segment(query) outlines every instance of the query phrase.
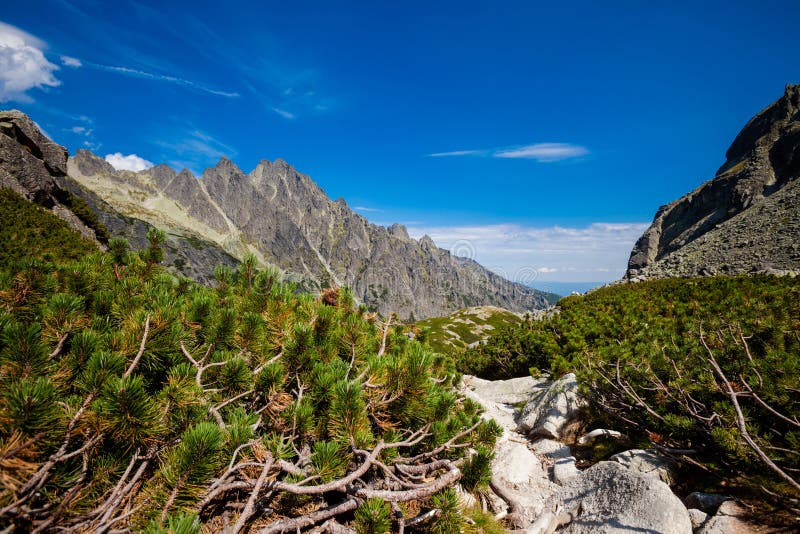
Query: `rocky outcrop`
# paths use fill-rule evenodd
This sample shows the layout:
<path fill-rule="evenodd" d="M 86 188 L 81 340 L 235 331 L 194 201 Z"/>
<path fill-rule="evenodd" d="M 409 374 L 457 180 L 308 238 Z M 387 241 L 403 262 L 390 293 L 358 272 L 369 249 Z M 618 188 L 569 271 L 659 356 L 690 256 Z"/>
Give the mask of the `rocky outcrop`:
<path fill-rule="evenodd" d="M 789 85 L 781 98 L 754 117 L 738 135 L 727 152 L 726 161 L 714 178 L 683 197 L 659 209 L 651 226 L 637 242 L 631 254 L 626 277 L 632 279 L 719 274 L 733 274 L 757 271 L 787 272 L 800 271 L 800 183 L 797 179 L 800 175 L 800 85 Z"/>
<path fill-rule="evenodd" d="M 749 534 L 758 532 L 755 527 L 746 520 L 747 513 L 745 509 L 735 501 L 729 500 L 720 505 L 715 515 L 705 521 L 697 531 L 697 534 Z"/>
<path fill-rule="evenodd" d="M 81 198 L 113 236 L 126 238 L 133 249 L 142 249 L 148 245 L 146 235 L 150 225 L 142 220 L 121 214 L 109 204 L 68 176 L 68 154 L 66 149 L 47 138 L 33 121 L 20 111 L 0 111 L 0 186 L 12 189 L 27 199 L 49 209 L 85 237 L 97 241 L 96 232 L 78 215 L 86 215 L 80 211 L 73 212 L 70 208 L 71 199 Z M 165 257 L 164 264 L 179 274 L 204 282 L 212 281 L 214 268 L 219 265 L 236 266 L 237 260 L 215 244 L 195 236 L 188 237 L 182 234 L 168 233 L 164 245 Z M 141 183 L 135 173 L 120 173 L 120 180 L 156 191 L 159 183 L 180 190 L 188 191 L 187 196 L 191 198 L 192 187 L 198 181 L 189 175 L 180 175 L 165 166 L 152 173 L 156 183 Z M 100 158 L 80 158 L 81 172 L 93 174 L 115 172 L 109 164 Z"/>
<path fill-rule="evenodd" d="M 394 312 L 404 319 L 416 319 L 443 315 L 466 306 L 495 305 L 517 312 L 548 307 L 546 295 L 532 289 L 506 280 L 469 259 L 457 257 L 437 247 L 427 235 L 418 241 L 411 239 L 402 224 L 387 228 L 372 224 L 349 208 L 344 200 L 333 201 L 308 177 L 298 172 L 283 160 L 261 161 L 252 172 L 246 173 L 227 158 L 222 158 L 216 166 L 205 170 L 200 179 L 159 166 L 137 173 L 110 170 L 106 163 L 87 151 L 79 151 L 69 164 L 70 175 L 122 213 L 180 235 L 193 235 L 216 244 L 236 258 L 252 252 L 264 263 L 271 264 L 323 288 L 329 285 L 349 285 L 359 301 L 384 314 Z"/>
<path fill-rule="evenodd" d="M 530 438 L 517 427 L 515 406 L 525 394 L 537 399 L 553 398 L 556 391 L 561 393 L 575 381 L 574 376 L 553 382 L 526 377 L 509 380 L 488 381 L 465 375 L 462 381 L 461 392 L 485 408 L 484 417 L 494 419 L 504 431 L 497 441 L 490 495 L 499 495 L 501 504 L 496 499 L 488 498 L 499 517 L 507 517 L 515 529 L 536 534 L 547 532 L 594 533 L 650 532 L 687 534 L 692 532 L 692 522 L 685 506 L 653 472 L 640 472 L 633 463 L 601 462 L 583 471 L 579 470 L 568 446 L 550 438 Z M 561 413 L 568 420 L 572 416 Z"/>
<path fill-rule="evenodd" d="M 615 462 L 599 462 L 568 481 L 552 499 L 563 504 L 564 512 L 572 517 L 570 522 L 560 532 L 571 534 L 611 534 L 637 532 L 657 532 L 663 534 L 692 534 L 692 526 L 687 509 L 665 483 L 653 477 L 631 471 Z"/>
<path fill-rule="evenodd" d="M 65 148 L 53 142 L 43 134 L 36 123 L 19 111 L 0 111 L 0 187 L 10 188 L 25 198 L 50 210 L 87 238 L 96 241 L 95 232 L 90 228 L 77 216 L 58 200 L 63 198 L 64 191 L 59 187 L 57 180 L 64 177 L 67 171 L 67 152 Z"/>

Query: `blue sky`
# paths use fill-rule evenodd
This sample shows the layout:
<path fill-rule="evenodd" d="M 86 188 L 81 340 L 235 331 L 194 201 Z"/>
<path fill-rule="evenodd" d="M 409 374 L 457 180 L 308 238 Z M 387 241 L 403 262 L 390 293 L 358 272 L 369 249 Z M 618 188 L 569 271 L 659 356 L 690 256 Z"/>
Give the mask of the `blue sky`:
<path fill-rule="evenodd" d="M 786 82 L 800 83 L 800 61 L 796 41 L 800 5 L 797 1 L 655 2 L 357 2 L 182 2 L 33 0 L 7 3 L 0 14 L 0 107 L 22 108 L 71 153 L 84 146 L 103 156 L 117 154 L 116 165 L 166 162 L 198 173 L 225 154 L 249 172 L 260 159 L 283 158 L 318 182 L 333 199 L 340 197 L 376 224 L 405 223 L 416 237 L 428 232 L 439 245 L 474 258 L 513 279 L 607 281 L 622 275 L 630 248 L 658 208 L 712 177 L 733 137 L 751 116 L 781 95 Z"/>

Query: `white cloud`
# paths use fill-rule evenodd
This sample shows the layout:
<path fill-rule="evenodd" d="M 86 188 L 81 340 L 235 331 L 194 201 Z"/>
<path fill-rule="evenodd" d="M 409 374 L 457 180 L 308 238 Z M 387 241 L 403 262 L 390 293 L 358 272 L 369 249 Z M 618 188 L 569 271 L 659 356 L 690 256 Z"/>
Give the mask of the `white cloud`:
<path fill-rule="evenodd" d="M 459 150 L 457 151 L 445 152 L 433 153 L 426 155 L 429 157 L 448 157 L 457 156 L 480 155 L 485 155 L 487 151 L 483 150 Z"/>
<path fill-rule="evenodd" d="M 383 210 L 376 208 L 367 207 L 361 206 L 357 206 L 353 208 L 357 211 L 368 212 L 382 212 Z"/>
<path fill-rule="evenodd" d="M 460 150 L 427 154 L 428 157 L 486 156 L 505 159 L 532 159 L 542 163 L 553 162 L 581 157 L 589 153 L 588 149 L 582 146 L 566 143 L 538 143 L 524 146 L 476 150 Z"/>
<path fill-rule="evenodd" d="M 77 68 L 82 67 L 82 62 L 78 59 L 70 56 L 62 55 L 60 58 L 63 65 L 69 67 L 73 68 Z"/>
<path fill-rule="evenodd" d="M 113 166 L 117 170 L 125 170 L 137 172 L 144 170 L 155 165 L 151 162 L 142 158 L 135 154 L 125 155 L 119 152 L 112 154 L 107 154 L 104 159 Z"/>
<path fill-rule="evenodd" d="M 621 278 L 625 271 L 631 248 L 650 223 L 609 223 L 597 222 L 581 227 L 549 226 L 526 226 L 514 224 L 502 224 L 479 226 L 430 226 L 408 225 L 409 234 L 417 239 L 426 234 L 430 236 L 438 246 L 463 256 L 463 251 L 468 251 L 468 256 L 490 269 L 512 280 L 529 283 L 536 279 L 581 282 L 607 282 Z"/>
<path fill-rule="evenodd" d="M 25 93 L 30 89 L 35 88 L 55 87 L 61 84 L 52 73 L 59 68 L 54 64 L 48 61 L 43 52 L 45 45 L 41 40 L 13 26 L 0 22 L 0 103 L 13 100 L 28 102 L 32 99 Z"/>
<path fill-rule="evenodd" d="M 291 120 L 295 119 L 296 115 L 286 110 L 275 107 L 271 109 L 277 114 L 286 119 Z"/>
<path fill-rule="evenodd" d="M 551 162 L 574 158 L 586 155 L 588 151 L 585 147 L 564 143 L 540 143 L 514 148 L 499 150 L 494 153 L 492 157 L 503 158 L 512 158 L 533 159 L 540 162 Z"/>
<path fill-rule="evenodd" d="M 90 128 L 83 126 L 74 126 L 68 130 L 76 134 L 88 137 L 92 136 L 94 130 Z"/>

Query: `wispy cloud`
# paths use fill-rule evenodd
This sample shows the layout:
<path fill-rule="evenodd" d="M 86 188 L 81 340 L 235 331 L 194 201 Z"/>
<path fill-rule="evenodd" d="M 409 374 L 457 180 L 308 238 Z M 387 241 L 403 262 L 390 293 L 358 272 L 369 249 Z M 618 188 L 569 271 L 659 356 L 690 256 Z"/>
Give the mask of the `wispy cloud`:
<path fill-rule="evenodd" d="M 529 226 L 514 224 L 503 224 L 476 226 L 429 226 L 409 225 L 408 230 L 411 236 L 418 238 L 427 233 L 439 247 L 449 250 L 456 255 L 470 257 L 490 269 L 512 280 L 524 278 L 527 283 L 539 279 L 566 281 L 593 281 L 606 282 L 620 278 L 624 273 L 632 246 L 650 223 L 611 223 L 598 222 L 578 227 L 554 226 Z"/>
<path fill-rule="evenodd" d="M 489 151 L 481 150 L 456 150 L 458 151 L 443 152 L 433 153 L 426 155 L 429 157 L 446 157 L 465 156 L 482 155 L 486 155 Z"/>
<path fill-rule="evenodd" d="M 588 150 L 584 147 L 565 143 L 540 143 L 520 147 L 501 150 L 494 152 L 493 157 L 502 158 L 510 158 L 533 159 L 540 162 L 551 162 L 580 157 L 588 154 Z"/>
<path fill-rule="evenodd" d="M 374 208 L 361 206 L 357 206 L 353 208 L 357 211 L 366 212 L 382 212 L 383 210 L 378 208 Z"/>
<path fill-rule="evenodd" d="M 79 59 L 61 54 L 60 58 L 63 65 L 69 67 L 73 68 L 77 68 L 82 67 L 82 63 Z"/>
<path fill-rule="evenodd" d="M 237 92 L 231 92 L 215 89 L 194 81 L 169 75 L 151 72 L 129 67 L 123 66 L 106 65 L 87 61 L 83 61 L 83 65 L 98 70 L 115 73 L 136 78 L 145 79 L 164 82 L 185 87 L 216 96 L 228 98 L 237 98 L 241 95 Z"/>
<path fill-rule="evenodd" d="M 172 140 L 161 140 L 154 142 L 163 152 L 162 157 L 164 161 L 179 169 L 186 168 L 196 175 L 202 174 L 202 170 L 213 165 L 223 156 L 233 159 L 238 154 L 235 149 L 217 138 L 188 124 L 172 136 Z"/>
<path fill-rule="evenodd" d="M 0 103 L 13 100 L 24 102 L 33 101 L 26 91 L 34 88 L 45 89 L 49 87 L 57 87 L 61 83 L 53 74 L 59 67 L 47 60 L 43 51 L 46 47 L 45 43 L 36 37 L 14 26 L 0 22 Z"/>
<path fill-rule="evenodd" d="M 107 154 L 104 159 L 109 163 L 117 170 L 125 170 L 137 172 L 144 170 L 153 166 L 153 163 L 135 154 L 124 155 L 119 152 L 111 154 Z"/>
<path fill-rule="evenodd" d="M 508 159 L 532 159 L 538 162 L 545 163 L 577 158 L 584 156 L 589 153 L 588 149 L 582 146 L 568 143 L 538 143 L 530 145 L 488 149 L 459 150 L 427 154 L 428 157 L 458 157 L 465 156 L 488 157 Z"/>
<path fill-rule="evenodd" d="M 280 108 L 274 107 L 272 109 L 275 113 L 284 118 L 289 120 L 293 120 L 297 118 L 295 114 Z"/>
<path fill-rule="evenodd" d="M 90 137 L 94 131 L 92 129 L 85 126 L 78 125 L 68 129 L 71 132 L 81 136 Z"/>

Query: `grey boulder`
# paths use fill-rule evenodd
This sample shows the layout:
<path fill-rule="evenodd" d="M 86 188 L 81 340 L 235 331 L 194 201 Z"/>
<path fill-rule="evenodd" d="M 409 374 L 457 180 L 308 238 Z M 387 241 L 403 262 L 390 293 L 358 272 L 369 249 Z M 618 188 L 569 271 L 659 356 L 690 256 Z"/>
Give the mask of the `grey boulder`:
<path fill-rule="evenodd" d="M 536 394 L 527 402 L 520 415 L 518 422 L 518 432 L 534 437 L 538 436 L 554 439 L 558 439 L 563 428 L 575 414 L 579 408 L 585 404 L 585 400 L 579 395 L 576 374 L 570 373 L 554 381 L 547 389 Z"/>
<path fill-rule="evenodd" d="M 616 462 L 626 468 L 646 475 L 653 476 L 668 484 L 674 483 L 674 469 L 675 465 L 674 461 L 660 454 L 656 451 L 651 449 L 649 450 L 633 449 L 616 454 L 610 457 L 609 460 Z"/>
<path fill-rule="evenodd" d="M 586 470 L 579 476 L 568 481 L 554 497 L 563 503 L 564 511 L 574 519 L 559 532 L 574 534 L 619 534 L 635 532 L 644 532 L 666 534 L 692 534 L 692 525 L 688 511 L 666 484 L 652 476 L 644 475 L 627 469 L 615 462 L 600 462 Z"/>

